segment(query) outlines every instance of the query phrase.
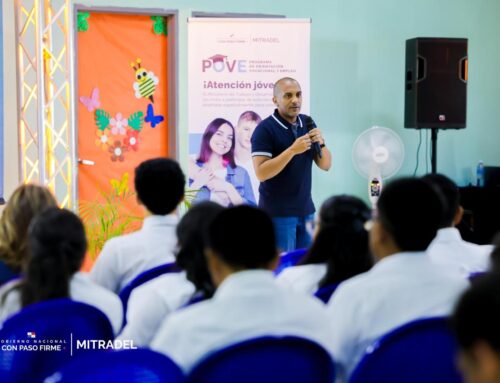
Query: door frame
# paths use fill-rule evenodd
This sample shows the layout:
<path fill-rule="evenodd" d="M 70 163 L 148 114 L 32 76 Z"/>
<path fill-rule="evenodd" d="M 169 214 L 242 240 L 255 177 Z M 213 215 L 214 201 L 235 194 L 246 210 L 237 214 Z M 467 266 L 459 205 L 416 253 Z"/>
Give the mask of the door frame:
<path fill-rule="evenodd" d="M 73 155 L 72 188 L 72 199 L 74 203 L 75 209 L 78 209 L 78 175 L 79 169 L 77 145 L 78 135 L 77 119 L 78 97 L 78 88 L 77 67 L 78 63 L 77 46 L 78 41 L 77 20 L 77 16 L 80 11 L 98 13 L 129 14 L 136 15 L 157 15 L 167 17 L 168 42 L 167 47 L 167 60 L 168 66 L 167 77 L 169 86 L 167 90 L 168 101 L 167 118 L 168 128 L 167 132 L 168 138 L 168 152 L 170 157 L 178 159 L 179 147 L 178 136 L 178 115 L 179 111 L 178 106 L 178 38 L 179 34 L 178 29 L 178 11 L 170 9 L 152 8 L 114 7 L 108 7 L 90 6 L 79 4 L 74 4 L 72 9 L 73 15 L 73 25 L 70 41 L 72 54 L 69 57 L 73 60 L 70 64 L 71 72 L 71 80 L 73 91 L 71 135 L 71 144 Z"/>

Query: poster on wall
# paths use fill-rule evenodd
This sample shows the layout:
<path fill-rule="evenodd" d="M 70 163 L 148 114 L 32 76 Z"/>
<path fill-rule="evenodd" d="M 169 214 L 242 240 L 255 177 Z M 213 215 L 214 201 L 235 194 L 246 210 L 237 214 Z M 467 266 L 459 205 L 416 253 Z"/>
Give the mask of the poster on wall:
<path fill-rule="evenodd" d="M 302 105 L 302 113 L 309 113 L 310 27 L 310 19 L 258 18 L 189 18 L 188 23 L 188 74 L 189 188 L 196 191 L 194 202 L 201 200 L 211 200 L 227 206 L 243 203 L 258 204 L 258 182 L 252 164 L 250 138 L 257 124 L 274 112 L 274 105 L 272 101 L 274 83 L 282 77 L 291 77 L 297 79 L 305 96 Z"/>

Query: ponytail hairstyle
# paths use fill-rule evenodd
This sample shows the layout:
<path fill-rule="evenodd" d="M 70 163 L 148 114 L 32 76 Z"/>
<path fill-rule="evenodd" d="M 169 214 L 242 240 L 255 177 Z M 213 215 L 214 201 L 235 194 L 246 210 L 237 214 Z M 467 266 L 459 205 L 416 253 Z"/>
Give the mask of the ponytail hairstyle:
<path fill-rule="evenodd" d="M 368 233 L 364 227 L 365 222 L 370 219 L 371 213 L 367 205 L 359 198 L 347 195 L 341 195 L 328 198 L 322 205 L 319 214 L 319 229 L 310 249 L 300 264 L 313 264 L 326 263 L 327 267 L 326 274 L 319 284 L 319 288 L 332 284 L 339 283 L 358 274 L 367 271 L 372 267 L 373 263 L 368 244 Z"/>
<path fill-rule="evenodd" d="M 23 184 L 17 188 L 7 202 L 0 220 L 0 260 L 4 262 L 13 272 L 17 274 L 21 272 L 27 259 L 27 239 L 28 227 L 33 218 L 47 208 L 57 206 L 56 200 L 48 188 L 33 184 Z"/>
<path fill-rule="evenodd" d="M 56 208 L 49 208 L 34 219 L 28 230 L 28 260 L 24 279 L 21 285 L 21 293 L 22 307 L 38 302 L 50 299 L 70 297 L 70 282 L 72 275 L 80 269 L 87 249 L 87 243 L 83 224 L 79 218 L 69 210 Z"/>
<path fill-rule="evenodd" d="M 205 239 L 208 229 L 215 216 L 225 209 L 216 203 L 209 201 L 203 201 L 191 207 L 178 224 L 177 229 L 178 244 L 179 248 L 176 258 L 176 264 L 182 269 L 186 271 L 187 279 L 194 284 L 197 292 L 201 292 L 205 298 L 211 298 L 215 291 L 215 288 L 208 270 L 207 262 L 204 255 Z"/>

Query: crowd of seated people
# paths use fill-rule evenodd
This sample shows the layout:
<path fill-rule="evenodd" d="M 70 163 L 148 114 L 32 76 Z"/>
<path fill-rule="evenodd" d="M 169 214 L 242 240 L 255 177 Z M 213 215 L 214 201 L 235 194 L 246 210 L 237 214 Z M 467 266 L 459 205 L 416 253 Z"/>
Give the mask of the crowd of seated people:
<path fill-rule="evenodd" d="M 277 283 L 294 290 L 312 294 L 318 289 L 340 283 L 358 274 L 368 271 L 374 265 L 368 246 L 368 233 L 364 226 L 371 216 L 371 212 L 367 205 L 360 199 L 353 196 L 341 195 L 328 198 L 322 205 L 315 224 L 314 239 L 312 245 L 304 257 L 296 266 L 287 268 L 277 276 Z"/>
<path fill-rule="evenodd" d="M 68 298 L 94 306 L 106 314 L 118 340 L 130 342 L 168 356 L 188 375 L 200 361 L 216 351 L 240 342 L 264 336 L 293 336 L 314 341 L 331 356 L 339 383 L 348 381 L 371 345 L 389 332 L 415 320 L 436 317 L 451 317 L 460 355 L 459 366 L 467 382 L 500 382 L 500 348 L 498 326 L 500 307 L 500 241 L 482 247 L 463 241 L 454 226 L 461 220 L 461 211 L 456 184 L 443 175 L 396 179 L 385 186 L 373 212 L 360 198 L 348 195 L 333 196 L 323 203 L 319 212 L 312 245 L 298 264 L 275 276 L 273 272 L 279 262 L 272 219 L 260 209 L 246 205 L 224 208 L 211 201 L 196 204 L 178 221 L 177 207 L 184 197 L 185 177 L 178 163 L 171 159 L 159 158 L 143 162 L 136 168 L 135 185 L 138 200 L 148 212 L 141 230 L 108 240 L 89 275 L 80 271 L 87 247 L 83 223 L 73 212 L 55 207 L 56 200 L 45 187 L 25 184 L 15 191 L 0 219 L 0 263 L 4 278 L 0 283 L 0 326 L 32 304 L 58 298 Z M 158 266 L 175 263 L 177 268 L 132 290 L 125 313 L 118 295 L 123 288 L 143 272 Z M 331 299 L 325 304 L 313 294 L 326 286 L 336 286 Z M 477 271 L 486 275 L 470 282 L 468 276 Z"/>

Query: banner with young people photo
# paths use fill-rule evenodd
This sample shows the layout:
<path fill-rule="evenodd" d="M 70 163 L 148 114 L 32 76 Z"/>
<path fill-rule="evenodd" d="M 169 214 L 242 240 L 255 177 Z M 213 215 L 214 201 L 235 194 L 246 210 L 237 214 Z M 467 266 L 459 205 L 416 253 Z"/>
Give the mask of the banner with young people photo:
<path fill-rule="evenodd" d="M 250 138 L 257 124 L 274 112 L 274 106 L 272 100 L 274 83 L 282 77 L 294 77 L 300 84 L 304 94 L 309 94 L 310 52 L 310 19 L 260 18 L 189 18 L 188 23 L 188 79 L 189 149 L 189 188 L 197 191 L 194 200 L 211 200 L 227 206 L 243 203 L 257 204 L 259 182 L 255 175 L 252 163 Z M 309 97 L 305 97 L 302 106 L 302 113 L 309 114 Z"/>

